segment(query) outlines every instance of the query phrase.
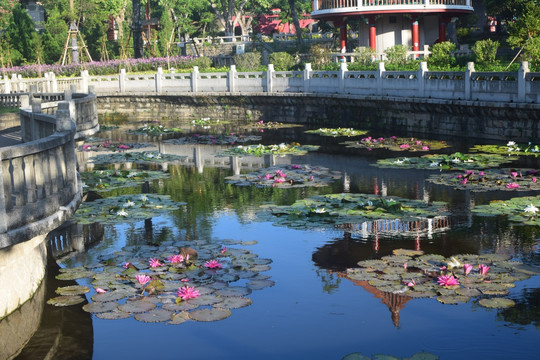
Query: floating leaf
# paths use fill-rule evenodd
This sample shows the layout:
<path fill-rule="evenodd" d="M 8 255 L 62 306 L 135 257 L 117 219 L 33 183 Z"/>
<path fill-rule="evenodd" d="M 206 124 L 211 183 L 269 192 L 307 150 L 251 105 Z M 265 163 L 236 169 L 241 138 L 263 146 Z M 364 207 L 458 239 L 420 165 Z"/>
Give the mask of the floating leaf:
<path fill-rule="evenodd" d="M 304 132 L 312 134 L 317 134 L 322 136 L 339 137 L 344 137 L 359 136 L 364 135 L 368 132 L 364 130 L 356 130 L 352 128 L 318 128 L 320 129 L 308 130 Z"/>
<path fill-rule="evenodd" d="M 197 134 L 192 136 L 177 138 L 179 139 L 172 139 L 164 141 L 164 143 L 179 144 L 201 144 L 224 145 L 234 145 L 239 143 L 254 142 L 260 141 L 262 138 L 261 136 L 251 135 L 232 134 L 226 135 L 221 134 L 217 135 L 203 135 Z"/>
<path fill-rule="evenodd" d="M 319 146 L 311 145 L 302 145 L 295 143 L 290 144 L 268 145 L 249 145 L 245 146 L 241 145 L 229 149 L 223 152 L 222 155 L 252 156 L 261 156 L 269 154 L 282 155 L 305 155 L 309 151 L 314 151 L 318 150 Z"/>
<path fill-rule="evenodd" d="M 117 163 L 122 164 L 129 162 L 139 164 L 163 163 L 166 162 L 177 162 L 186 158 L 186 156 L 180 156 L 168 154 L 163 154 L 156 151 L 148 151 L 144 152 L 126 152 L 107 154 L 101 154 L 90 158 L 89 162 L 97 165 L 104 164 L 113 164 Z"/>
<path fill-rule="evenodd" d="M 189 317 L 194 320 L 203 322 L 214 321 L 222 320 L 230 316 L 231 314 L 230 310 L 221 308 L 206 308 L 202 309 L 195 310 L 189 313 Z"/>
<path fill-rule="evenodd" d="M 99 293 L 92 296 L 92 300 L 98 302 L 104 302 L 117 301 L 126 297 L 130 295 L 131 294 L 127 292 L 122 290 L 117 290 L 119 291 L 111 291 L 104 293 Z"/>
<path fill-rule="evenodd" d="M 171 175 L 162 171 L 120 170 L 100 170 L 96 171 L 81 172 L 81 178 L 85 186 L 84 191 L 94 191 L 98 192 L 109 191 L 120 188 L 134 186 L 145 182 L 170 176 Z"/>
<path fill-rule="evenodd" d="M 171 303 L 163 304 L 162 307 L 163 309 L 174 312 L 180 311 L 184 311 L 193 310 L 199 307 L 200 306 L 189 301 L 181 301 L 178 303 Z"/>
<path fill-rule="evenodd" d="M 99 313 L 110 312 L 116 309 L 117 309 L 118 305 L 116 302 L 93 302 L 87 304 L 83 306 L 83 310 L 90 313 Z"/>
<path fill-rule="evenodd" d="M 448 155 L 436 154 L 419 157 L 388 158 L 378 160 L 375 166 L 383 168 L 411 168 L 431 170 L 470 170 L 479 169 L 496 168 L 505 163 L 514 161 L 518 158 L 494 154 L 463 154 L 458 152 L 453 154 Z"/>
<path fill-rule="evenodd" d="M 392 151 L 422 151 L 439 150 L 450 146 L 444 141 L 431 140 L 412 138 L 400 138 L 393 136 L 391 137 L 381 137 L 377 138 L 369 137 L 364 138 L 358 141 L 348 141 L 341 144 L 347 145 L 345 147 L 371 150 L 376 149 L 386 149 Z"/>
<path fill-rule="evenodd" d="M 89 292 L 89 288 L 87 286 L 77 285 L 73 285 L 71 286 L 61 287 L 56 289 L 56 293 L 60 295 L 81 295 L 86 293 Z"/>
<path fill-rule="evenodd" d="M 138 313 L 134 315 L 135 319 L 142 322 L 155 323 L 159 322 L 163 322 L 171 320 L 173 313 L 169 311 L 162 309 L 154 309 L 144 313 Z"/>
<path fill-rule="evenodd" d="M 187 312 L 183 311 L 182 312 L 175 314 L 173 314 L 171 320 L 167 323 L 173 325 L 178 325 L 183 323 L 189 320 L 189 315 Z"/>
<path fill-rule="evenodd" d="M 483 299 L 479 300 L 479 304 L 482 306 L 489 308 L 507 308 L 512 307 L 516 304 L 513 300 L 505 298 L 490 298 L 488 299 Z"/>
<path fill-rule="evenodd" d="M 231 297 L 233 296 L 238 297 L 248 295 L 251 293 L 251 289 L 244 287 L 236 286 L 234 287 L 228 287 L 218 290 L 215 291 L 216 295 L 224 297 Z"/>
<path fill-rule="evenodd" d="M 129 313 L 124 312 L 117 309 L 107 312 L 101 312 L 96 314 L 97 317 L 101 319 L 109 320 L 113 320 L 124 319 L 131 317 L 131 314 Z"/>
<path fill-rule="evenodd" d="M 248 298 L 236 296 L 232 296 L 224 299 L 223 302 L 222 302 L 217 305 L 221 308 L 230 309 L 235 309 L 244 307 L 248 306 L 252 304 L 252 300 Z"/>
<path fill-rule="evenodd" d="M 200 306 L 213 305 L 219 303 L 223 301 L 223 298 L 220 297 L 215 295 L 209 294 L 207 295 L 202 295 L 199 297 L 192 299 L 187 300 L 189 303 Z"/>
<path fill-rule="evenodd" d="M 64 272 L 59 274 L 55 276 L 56 279 L 61 280 L 73 280 L 90 277 L 94 276 L 95 272 L 91 271 L 67 271 L 69 272 Z"/>
<path fill-rule="evenodd" d="M 402 249 L 394 249 L 393 252 L 393 254 L 399 256 L 401 255 L 406 256 L 411 256 L 409 257 L 415 256 L 419 256 L 424 254 L 424 252 L 420 250 Z"/>
<path fill-rule="evenodd" d="M 124 304 L 119 306 L 119 310 L 129 313 L 141 313 L 149 311 L 155 308 L 156 306 L 157 305 L 152 302 L 144 300 L 131 300 L 133 301 L 129 301 Z"/>
<path fill-rule="evenodd" d="M 471 299 L 467 296 L 459 295 L 451 296 L 453 295 L 442 295 L 437 297 L 437 301 L 438 301 L 444 304 L 454 304 L 465 303 L 469 301 Z"/>
<path fill-rule="evenodd" d="M 59 307 L 70 306 L 82 303 L 86 300 L 84 297 L 77 295 L 72 296 L 70 295 L 62 295 L 57 297 L 49 299 L 47 302 L 47 304 Z"/>
<path fill-rule="evenodd" d="M 271 287 L 275 285 L 275 282 L 271 280 L 267 280 L 261 279 L 259 280 L 253 280 L 249 281 L 246 285 L 247 287 L 253 290 L 260 290 L 267 287 Z"/>

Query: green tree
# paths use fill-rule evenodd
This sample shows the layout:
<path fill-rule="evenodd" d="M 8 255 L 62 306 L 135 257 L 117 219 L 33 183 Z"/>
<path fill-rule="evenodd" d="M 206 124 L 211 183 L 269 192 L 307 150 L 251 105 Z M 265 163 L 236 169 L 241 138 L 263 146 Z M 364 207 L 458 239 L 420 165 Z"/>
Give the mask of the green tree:
<path fill-rule="evenodd" d="M 44 63 L 51 64 L 57 62 L 61 58 L 64 45 L 65 44 L 68 32 L 68 26 L 59 9 L 55 6 L 47 11 L 47 18 L 44 24 L 44 30 L 42 34 L 43 50 L 43 59 Z"/>
<path fill-rule="evenodd" d="M 498 41 L 494 41 L 490 39 L 478 41 L 473 45 L 472 50 L 475 55 L 475 61 L 480 64 L 485 66 L 486 65 L 496 65 L 496 54 L 500 44 Z"/>
<path fill-rule="evenodd" d="M 520 52 L 523 52 L 523 57 L 527 60 L 537 63 L 540 63 L 540 6 L 530 2 L 526 7 L 524 13 L 510 26 L 508 43 L 515 47 L 520 48 Z"/>
<path fill-rule="evenodd" d="M 35 48 L 33 40 L 33 35 L 35 32 L 33 21 L 25 9 L 23 9 L 18 3 L 13 9 L 12 16 L 8 23 L 5 31 L 5 35 L 12 48 L 12 60 L 15 65 L 19 65 L 26 63 L 33 62 L 36 58 Z"/>
<path fill-rule="evenodd" d="M 451 42 L 447 41 L 445 42 L 437 43 L 432 47 L 430 55 L 427 60 L 429 67 L 433 66 L 442 69 L 446 69 L 450 68 L 455 65 L 456 61 L 452 54 L 456 49 L 456 45 Z"/>

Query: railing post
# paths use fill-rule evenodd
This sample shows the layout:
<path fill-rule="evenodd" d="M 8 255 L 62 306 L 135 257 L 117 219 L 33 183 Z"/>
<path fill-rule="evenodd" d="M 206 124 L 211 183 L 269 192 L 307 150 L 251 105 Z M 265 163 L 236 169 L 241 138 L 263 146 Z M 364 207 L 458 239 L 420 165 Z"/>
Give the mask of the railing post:
<path fill-rule="evenodd" d="M 66 89 L 65 91 L 64 89 L 64 100 L 67 101 L 72 100 L 72 93 L 70 89 Z"/>
<path fill-rule="evenodd" d="M 198 79 L 199 75 L 198 66 L 194 66 L 191 75 L 191 91 L 194 92 L 198 92 Z"/>
<path fill-rule="evenodd" d="M 8 224 L 7 218 L 6 207 L 4 189 L 4 178 L 3 173 L 2 158 L 0 153 L 0 233 L 6 233 L 8 229 L 7 228 L 7 222 Z"/>
<path fill-rule="evenodd" d="M 267 75 L 267 81 L 266 88 L 266 92 L 270 93 L 273 92 L 273 84 L 274 68 L 273 64 L 268 64 Z"/>
<path fill-rule="evenodd" d="M 376 91 L 377 95 L 383 95 L 383 74 L 386 70 L 385 71 L 385 66 L 384 62 L 380 62 L 378 65 L 378 68 L 376 76 L 377 83 L 377 87 Z"/>
<path fill-rule="evenodd" d="M 73 84 L 71 85 L 70 86 L 70 90 L 72 94 L 77 93 L 78 91 L 77 86 Z"/>
<path fill-rule="evenodd" d="M 472 75 L 475 71 L 474 64 L 473 62 L 468 62 L 467 65 L 467 69 L 466 69 L 464 78 L 465 84 L 465 100 L 471 100 L 472 93 L 471 89 L 472 85 Z"/>
<path fill-rule="evenodd" d="M 49 76 L 51 83 L 51 92 L 55 93 L 58 92 L 58 85 L 56 77 L 54 72 L 49 72 Z"/>
<path fill-rule="evenodd" d="M 56 112 L 56 131 L 60 132 L 67 131 L 71 131 L 72 122 L 71 117 L 70 101 L 59 101 L 58 104 L 58 108 Z"/>
<path fill-rule="evenodd" d="M 15 92 L 19 92 L 20 89 L 19 88 L 18 84 L 17 75 L 12 73 L 11 82 L 14 86 L 13 87 L 13 91 Z"/>
<path fill-rule="evenodd" d="M 526 76 L 529 71 L 528 63 L 527 61 L 523 61 L 518 71 L 518 75 L 517 79 L 518 83 L 518 102 L 526 102 L 526 96 L 527 92 L 526 83 Z"/>
<path fill-rule="evenodd" d="M 312 71 L 310 62 L 305 64 L 304 75 L 304 92 L 308 93 L 309 91 L 310 93 L 310 85 L 311 71 Z"/>
<path fill-rule="evenodd" d="M 346 62 L 342 62 L 341 64 L 340 62 L 339 79 L 339 93 L 344 93 L 345 85 L 345 74 L 347 71 L 347 64 Z"/>
<path fill-rule="evenodd" d="M 162 79 L 163 71 L 162 67 L 158 67 L 157 70 L 157 72 L 155 76 L 155 89 L 156 93 L 161 94 L 162 90 Z"/>
<path fill-rule="evenodd" d="M 43 76 L 45 80 L 45 87 L 43 92 L 51 92 L 51 86 L 49 76 L 49 72 L 48 74 L 47 72 L 43 74 Z"/>
<path fill-rule="evenodd" d="M 126 71 L 125 69 L 121 69 L 120 71 L 119 78 L 119 87 L 120 93 L 125 93 L 126 88 L 125 90 L 126 75 Z"/>
<path fill-rule="evenodd" d="M 88 70 L 84 70 L 81 72 L 82 82 L 82 93 L 88 93 L 89 77 L 89 75 Z"/>
<path fill-rule="evenodd" d="M 236 66 L 234 65 L 230 65 L 230 69 L 228 73 L 228 91 L 231 92 L 235 92 L 236 90 Z"/>
<path fill-rule="evenodd" d="M 31 105 L 32 113 L 41 113 L 41 98 L 36 98 L 32 96 L 32 92 L 30 95 L 30 99 Z"/>
<path fill-rule="evenodd" d="M 11 83 L 8 76 L 6 74 L 4 77 L 4 89 L 6 94 L 12 93 L 11 92 Z"/>
<path fill-rule="evenodd" d="M 418 88 L 418 97 L 423 98 L 425 94 L 425 73 L 428 71 L 427 62 L 424 61 L 420 63 L 420 66 L 417 74 Z"/>

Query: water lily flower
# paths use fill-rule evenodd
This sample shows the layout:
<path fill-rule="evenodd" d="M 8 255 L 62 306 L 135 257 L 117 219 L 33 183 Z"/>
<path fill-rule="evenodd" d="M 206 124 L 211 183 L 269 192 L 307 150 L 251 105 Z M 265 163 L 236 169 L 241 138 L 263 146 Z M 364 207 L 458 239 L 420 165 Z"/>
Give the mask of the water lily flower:
<path fill-rule="evenodd" d="M 472 269 L 473 267 L 472 265 L 468 264 L 464 264 L 463 266 L 465 274 L 466 275 L 468 275 Z"/>
<path fill-rule="evenodd" d="M 95 289 L 97 293 L 106 293 L 107 291 L 103 289 L 98 287 L 98 288 Z"/>
<path fill-rule="evenodd" d="M 410 287 L 414 287 L 416 284 L 414 280 L 410 280 L 412 281 L 406 283 L 407 286 Z"/>
<path fill-rule="evenodd" d="M 267 180 L 273 179 L 273 175 L 271 174 L 266 174 L 265 177 L 266 181 Z"/>
<path fill-rule="evenodd" d="M 225 253 L 227 251 L 227 247 L 223 247 L 220 251 L 221 254 Z"/>
<path fill-rule="evenodd" d="M 511 172 L 511 176 L 514 178 L 516 178 L 518 174 L 517 172 Z"/>
<path fill-rule="evenodd" d="M 124 205 L 124 207 L 130 207 L 135 206 L 135 203 L 132 201 L 128 200 Z"/>
<path fill-rule="evenodd" d="M 324 207 L 322 208 L 318 208 L 313 210 L 313 212 L 319 214 L 326 213 L 326 211 Z"/>
<path fill-rule="evenodd" d="M 294 164 L 289 167 L 292 169 L 302 169 L 302 167 L 303 166 Z"/>
<path fill-rule="evenodd" d="M 537 178 L 536 177 L 532 177 L 532 182 L 535 183 L 537 182 Z"/>
<path fill-rule="evenodd" d="M 216 260 L 211 260 L 204 263 L 204 266 L 209 269 L 215 269 L 222 268 L 222 264 L 220 263 Z"/>
<path fill-rule="evenodd" d="M 401 144 L 399 147 L 402 149 L 406 149 L 410 148 L 410 145 L 408 144 Z"/>
<path fill-rule="evenodd" d="M 127 217 L 128 215 L 128 214 L 123 207 L 121 210 L 117 211 L 116 215 L 119 216 Z"/>
<path fill-rule="evenodd" d="M 184 278 L 179 281 L 183 282 L 187 282 L 191 281 L 187 278 Z"/>
<path fill-rule="evenodd" d="M 183 255 L 179 254 L 175 255 L 173 255 L 166 259 L 171 263 L 172 264 L 182 263 L 185 259 Z"/>
<path fill-rule="evenodd" d="M 506 187 L 508 189 L 514 189 L 519 188 L 519 184 L 518 184 L 514 182 L 512 183 L 506 184 L 505 188 Z"/>
<path fill-rule="evenodd" d="M 404 269 L 407 269 L 407 265 L 408 267 L 407 263 L 404 263 L 403 266 Z"/>
<path fill-rule="evenodd" d="M 147 200 L 147 196 L 144 194 L 142 194 L 141 196 L 141 200 L 144 204 Z"/>
<path fill-rule="evenodd" d="M 150 277 L 147 275 L 136 275 L 135 277 L 139 284 L 142 285 L 143 285 L 149 282 L 150 281 Z"/>
<path fill-rule="evenodd" d="M 428 151 L 431 149 L 427 146 L 423 146 L 422 149 L 424 151 Z"/>
<path fill-rule="evenodd" d="M 483 171 L 481 171 L 477 174 L 480 176 L 485 176 L 485 172 Z"/>
<path fill-rule="evenodd" d="M 507 143 L 507 147 L 513 147 L 517 144 L 513 141 L 510 141 Z"/>
<path fill-rule="evenodd" d="M 489 266 L 488 268 L 488 266 L 484 264 L 480 264 L 479 266 L 479 270 L 482 276 L 485 276 L 488 272 L 490 268 Z"/>
<path fill-rule="evenodd" d="M 194 287 L 191 287 L 185 286 L 181 288 L 178 288 L 177 292 L 177 296 L 181 298 L 182 300 L 186 300 L 196 298 L 200 296 L 200 295 L 199 291 L 194 289 Z"/>
<path fill-rule="evenodd" d="M 150 258 L 148 262 L 149 262 L 149 266 L 153 268 L 164 266 L 164 264 L 162 263 L 160 263 L 159 259 L 155 258 Z"/>
<path fill-rule="evenodd" d="M 529 213 L 531 213 L 531 215 L 535 215 L 539 210 L 538 208 L 531 203 L 524 209 L 524 212 Z"/>
<path fill-rule="evenodd" d="M 286 179 L 282 177 L 278 177 L 280 178 L 276 178 L 274 181 L 274 183 L 282 183 L 286 181 Z"/>
<path fill-rule="evenodd" d="M 462 180 L 461 179 L 460 184 L 466 185 L 465 184 L 467 183 L 468 179 L 466 178 Z"/>
<path fill-rule="evenodd" d="M 442 286 L 454 286 L 459 285 L 459 281 L 455 277 L 451 275 L 450 276 L 444 275 L 442 275 L 438 277 L 438 284 Z"/>
<path fill-rule="evenodd" d="M 449 269 L 460 267 L 462 266 L 462 263 L 454 257 L 451 257 L 449 262 L 447 264 Z"/>
<path fill-rule="evenodd" d="M 123 267 L 123 268 L 127 269 L 131 263 L 130 262 L 126 262 L 122 265 Z"/>

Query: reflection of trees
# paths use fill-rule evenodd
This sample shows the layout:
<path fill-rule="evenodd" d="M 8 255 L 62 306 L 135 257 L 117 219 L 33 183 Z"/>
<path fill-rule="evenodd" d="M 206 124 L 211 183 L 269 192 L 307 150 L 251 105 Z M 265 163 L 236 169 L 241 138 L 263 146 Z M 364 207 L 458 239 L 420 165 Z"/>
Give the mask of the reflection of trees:
<path fill-rule="evenodd" d="M 259 205 L 265 202 L 272 202 L 278 204 L 291 204 L 298 199 L 318 194 L 339 191 L 340 183 L 333 186 L 318 188 L 296 188 L 290 189 L 268 188 L 258 188 L 254 186 L 241 187 L 225 183 L 224 177 L 230 175 L 230 170 L 219 168 L 205 167 L 203 173 L 198 173 L 195 167 L 172 166 L 168 168 L 171 173 L 171 178 L 163 181 L 163 186 L 151 190 L 161 194 L 170 194 L 174 201 L 186 201 L 187 205 L 174 212 L 177 218 L 179 229 L 186 229 L 186 238 L 191 240 L 211 235 L 200 233 L 204 229 L 210 229 L 213 213 L 217 211 L 233 211 L 243 223 L 251 221 L 254 217 Z"/>
<path fill-rule="evenodd" d="M 338 288 L 341 281 L 341 278 L 336 276 L 331 272 L 318 269 L 316 272 L 317 276 L 321 279 L 321 281 L 323 284 L 323 291 L 326 293 L 330 294 L 332 293 Z"/>
<path fill-rule="evenodd" d="M 520 297 L 512 299 L 515 301 L 516 305 L 510 308 L 499 310 L 497 315 L 498 319 L 520 325 L 534 325 L 538 331 L 540 328 L 540 288 L 534 289 L 523 289 Z"/>

